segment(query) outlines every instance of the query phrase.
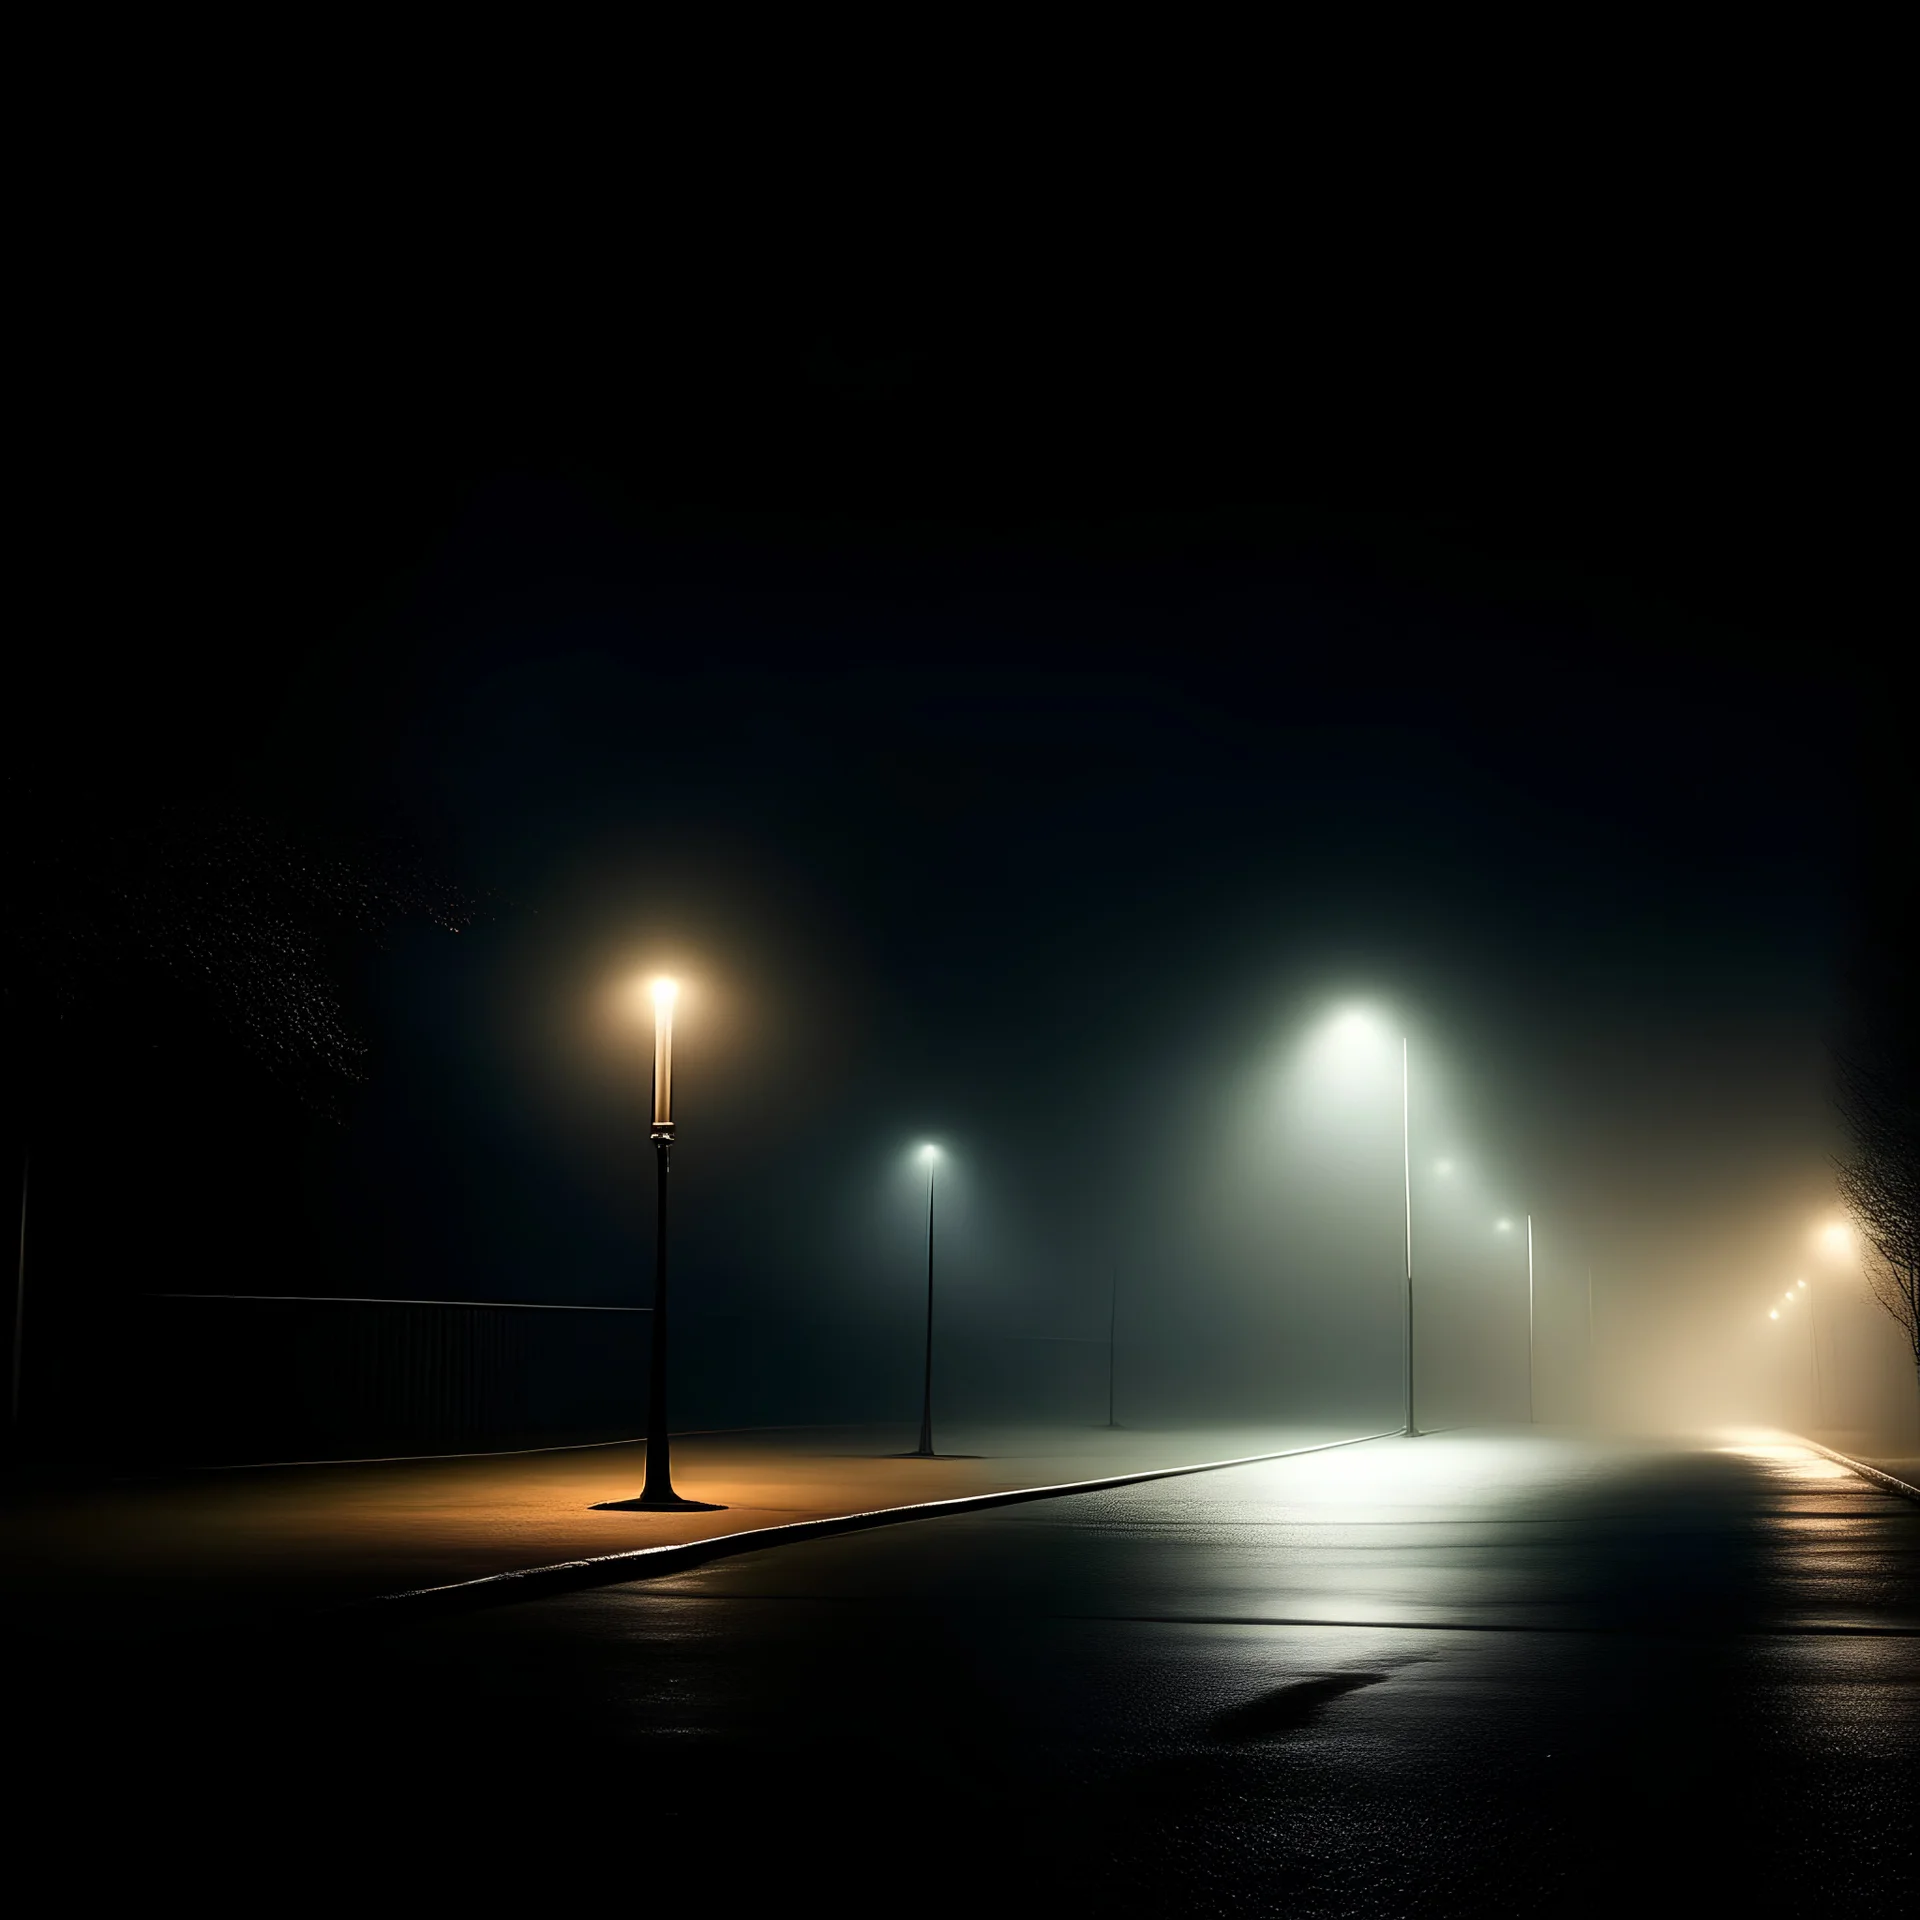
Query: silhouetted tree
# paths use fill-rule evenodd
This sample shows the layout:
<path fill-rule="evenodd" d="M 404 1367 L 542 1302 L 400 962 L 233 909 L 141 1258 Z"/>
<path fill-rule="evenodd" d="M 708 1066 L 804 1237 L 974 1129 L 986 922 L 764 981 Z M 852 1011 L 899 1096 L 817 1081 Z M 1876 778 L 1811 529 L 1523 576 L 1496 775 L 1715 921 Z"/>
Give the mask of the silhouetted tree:
<path fill-rule="evenodd" d="M 1920 1104 L 1912 1075 L 1898 1075 L 1859 1057 L 1843 1054 L 1837 1062 L 1838 1103 L 1853 1149 L 1838 1167 L 1839 1187 L 1867 1247 L 1867 1280 L 1874 1296 L 1902 1328 L 1920 1374 L 1920 1175 Z"/>
<path fill-rule="evenodd" d="M 163 806 L 112 821 L 15 793 L 10 925 L 0 964 L 16 1070 L 27 1069 L 15 1100 L 33 1105 L 33 1084 L 78 1021 L 120 1025 L 128 1007 L 222 1028 L 303 1103 L 331 1114 L 344 1087 L 361 1077 L 365 1047 L 345 1017 L 335 962 L 343 941 L 378 937 L 403 922 L 423 919 L 453 932 L 473 922 L 472 904 L 393 850 L 322 843 L 244 813 L 211 806 Z"/>
<path fill-rule="evenodd" d="M 363 1079 L 366 1048 L 346 1010 L 342 965 L 354 945 L 420 919 L 454 932 L 473 921 L 473 905 L 402 852 L 319 841 L 231 808 L 150 800 L 144 809 L 125 791 L 95 794 L 15 780 L 8 784 L 8 909 L 0 942 L 0 1123 L 9 1137 L 18 1192 L 19 1247 L 7 1328 L 14 1420 L 18 1422 L 23 1312 L 27 1293 L 29 1165 L 35 1187 L 67 1113 L 123 1086 L 148 1034 L 172 1035 L 163 1070 L 176 1080 L 222 1035 L 229 1038 L 302 1104 L 337 1121 L 351 1084 Z"/>
<path fill-rule="evenodd" d="M 1855 848 L 1861 877 L 1858 921 L 1847 970 L 1843 1019 L 1834 1052 L 1836 1105 L 1850 1144 L 1837 1166 L 1840 1190 L 1864 1242 L 1866 1274 L 1873 1295 L 1903 1329 L 1920 1374 L 1920 996 L 1915 993 L 1920 970 L 1920 843 L 1916 839 L 1910 794 L 1885 769 L 1906 764 L 1904 756 L 1874 756 L 1865 785 L 1866 805 Z"/>

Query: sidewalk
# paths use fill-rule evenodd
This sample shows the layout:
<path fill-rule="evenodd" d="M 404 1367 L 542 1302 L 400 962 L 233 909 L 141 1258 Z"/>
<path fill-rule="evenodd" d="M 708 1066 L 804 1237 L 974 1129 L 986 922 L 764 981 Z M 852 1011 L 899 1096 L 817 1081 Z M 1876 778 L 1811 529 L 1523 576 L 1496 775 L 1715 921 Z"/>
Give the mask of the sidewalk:
<path fill-rule="evenodd" d="M 637 1443 L 508 1455 L 319 1466 L 228 1469 L 74 1489 L 13 1485 L 0 1512 L 0 1610 L 16 1634 L 131 1638 L 308 1613 L 384 1593 L 846 1513 L 1275 1452 L 1354 1436 L 1347 1429 L 1269 1427 L 1166 1430 L 954 1427 L 939 1434 L 944 1459 L 891 1458 L 915 1443 L 910 1429 L 886 1427 L 752 1429 L 674 1437 L 674 1482 L 682 1496 L 723 1503 L 724 1511 L 680 1514 L 593 1511 L 596 1502 L 633 1497 L 644 1482 L 644 1447 Z"/>
<path fill-rule="evenodd" d="M 1911 1433 L 1904 1435 L 1858 1429 L 1811 1427 L 1805 1429 L 1807 1437 L 1838 1452 L 1877 1468 L 1910 1486 L 1920 1486 L 1920 1456 Z"/>

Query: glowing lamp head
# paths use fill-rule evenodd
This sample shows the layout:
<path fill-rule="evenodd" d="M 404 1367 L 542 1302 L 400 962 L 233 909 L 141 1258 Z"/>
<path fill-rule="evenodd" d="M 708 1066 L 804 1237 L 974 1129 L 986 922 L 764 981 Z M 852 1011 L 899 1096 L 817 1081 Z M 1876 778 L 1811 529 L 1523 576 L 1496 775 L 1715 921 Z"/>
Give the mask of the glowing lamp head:
<path fill-rule="evenodd" d="M 1333 1046 L 1341 1055 L 1350 1059 L 1367 1057 L 1388 1043 L 1392 1036 L 1390 1024 L 1377 1009 L 1363 1004 L 1353 1004 L 1334 1012 L 1319 1030 L 1323 1041 Z"/>
<path fill-rule="evenodd" d="M 1831 1258 L 1845 1258 L 1853 1251 L 1854 1239 L 1852 1228 L 1847 1222 L 1837 1220 L 1826 1223 L 1816 1231 L 1815 1240 L 1821 1252 Z"/>
<path fill-rule="evenodd" d="M 678 982 L 665 976 L 654 978 L 649 987 L 654 1007 L 654 1102 L 653 1123 L 657 1140 L 672 1138 L 673 1012 L 678 992 Z"/>
<path fill-rule="evenodd" d="M 1796 1287 L 1800 1290 L 1806 1290 L 1808 1284 L 1803 1278 L 1796 1281 Z"/>
<path fill-rule="evenodd" d="M 924 1143 L 918 1148 L 917 1157 L 922 1164 L 931 1165 L 935 1163 L 942 1157 L 940 1148 L 935 1143 Z"/>
<path fill-rule="evenodd" d="M 1512 1230 L 1513 1223 L 1511 1219 L 1503 1217 L 1495 1222 L 1496 1231 L 1507 1232 Z"/>
<path fill-rule="evenodd" d="M 1779 1312 L 1777 1308 L 1769 1310 L 1769 1319 L 1776 1321 L 1779 1319 Z"/>

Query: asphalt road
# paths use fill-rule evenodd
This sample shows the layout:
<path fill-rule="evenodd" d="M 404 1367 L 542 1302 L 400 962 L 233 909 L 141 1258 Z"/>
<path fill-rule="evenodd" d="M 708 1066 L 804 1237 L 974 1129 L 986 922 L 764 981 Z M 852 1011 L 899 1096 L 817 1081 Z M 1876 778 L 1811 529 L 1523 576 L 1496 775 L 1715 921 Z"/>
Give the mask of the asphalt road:
<path fill-rule="evenodd" d="M 24 1732 L 42 1764 L 14 1801 L 35 1841 L 153 1893 L 186 1877 L 205 1906 L 405 1901 L 480 1912 L 530 1902 L 716 1912 L 1214 1914 L 1913 1913 L 1920 1775 L 1920 1509 L 1803 1450 L 1451 1433 L 908 1525 L 750 1555 L 664 1580 L 589 1591 L 343 1643 L 295 1633 L 197 1655 L 126 1651 L 36 1667 Z M 103 1838 L 74 1856 L 74 1816 Z"/>

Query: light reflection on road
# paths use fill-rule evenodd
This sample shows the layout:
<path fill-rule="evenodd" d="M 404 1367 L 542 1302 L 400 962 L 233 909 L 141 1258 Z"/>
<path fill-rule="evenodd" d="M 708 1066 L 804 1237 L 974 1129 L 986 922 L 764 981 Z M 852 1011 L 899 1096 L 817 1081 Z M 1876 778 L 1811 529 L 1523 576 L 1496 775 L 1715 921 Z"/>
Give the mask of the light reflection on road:
<path fill-rule="evenodd" d="M 371 1808 L 405 1809 L 383 1843 L 430 1877 L 435 1899 L 493 1899 L 511 1881 L 624 1901 L 667 1879 L 722 1910 L 826 1899 L 841 1913 L 1188 1914 L 1376 1915 L 1578 1912 L 1872 1914 L 1913 1910 L 1920 1741 L 1920 1509 L 1775 1434 L 1714 1435 L 1684 1444 L 1453 1432 L 766 1549 L 665 1579 L 582 1592 L 248 1666 L 224 1699 L 198 1674 L 180 1703 L 143 1708 L 146 1726 L 203 1730 L 197 1775 L 170 1753 L 141 1775 L 160 1796 L 182 1777 L 235 1828 L 327 1817 L 343 1873 Z"/>
<path fill-rule="evenodd" d="M 1920 1626 L 1920 1511 L 1779 1436 L 1717 1436 L 1688 1447 L 1536 1435 L 1454 1434 L 1376 1445 L 762 1552 L 661 1581 L 576 1595 L 441 1629 L 409 1658 L 463 1688 L 494 1666 L 516 1672 L 520 1699 L 558 1700 L 637 1788 L 677 1753 L 758 1805 L 773 1790 L 801 1829 L 846 1806 L 888 1831 L 921 1830 L 925 1795 L 989 1826 L 1037 1884 L 1121 1911 L 1482 1912 L 1565 1900 L 1574 1881 L 1622 1902 L 1792 1898 L 1795 1912 L 1871 1912 L 1911 1872 Z M 971 1886 L 976 1861 L 942 1869 Z"/>

